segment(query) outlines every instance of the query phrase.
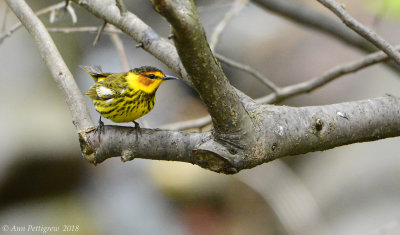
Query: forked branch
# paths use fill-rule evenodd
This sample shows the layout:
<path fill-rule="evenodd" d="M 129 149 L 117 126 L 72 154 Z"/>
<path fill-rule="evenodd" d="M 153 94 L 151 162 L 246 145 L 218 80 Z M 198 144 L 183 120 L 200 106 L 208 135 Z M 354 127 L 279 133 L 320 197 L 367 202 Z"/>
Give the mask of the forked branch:
<path fill-rule="evenodd" d="M 133 128 L 114 126 L 105 126 L 105 131 L 100 136 L 94 129 L 81 94 L 50 37 L 43 25 L 23 0 L 7 0 L 8 4 L 34 38 L 44 59 L 57 83 L 62 87 L 79 134 L 82 151 L 85 157 L 94 164 L 99 163 L 111 157 L 121 156 L 124 161 L 140 158 L 189 162 L 217 172 L 232 174 L 284 156 L 328 149 L 342 145 L 391 137 L 400 136 L 400 98 L 391 96 L 354 102 L 320 106 L 295 108 L 267 105 L 258 105 L 243 93 L 234 90 L 227 81 L 207 44 L 193 4 L 186 0 L 181 12 L 167 8 L 178 1 L 158 2 L 163 9 L 157 9 L 165 14 L 173 26 L 180 58 L 192 59 L 196 62 L 203 62 L 207 64 L 198 66 L 181 63 L 174 47 L 167 42 L 156 37 L 146 43 L 146 48 L 176 71 L 185 71 L 185 80 L 194 85 L 208 105 L 211 114 L 217 114 L 214 118 L 224 112 L 212 110 L 222 104 L 217 102 L 215 107 L 210 105 L 210 97 L 216 97 L 226 101 L 226 97 L 238 99 L 232 105 L 233 115 L 229 111 L 227 115 L 232 126 L 224 126 L 209 132 L 198 133 L 145 129 L 142 130 L 143 135 L 137 139 Z M 125 32 L 129 32 L 138 39 L 147 39 L 156 33 L 142 22 L 130 22 L 124 20 L 137 19 L 134 15 L 128 12 L 121 14 L 117 7 L 110 11 L 97 11 L 107 6 L 97 6 L 96 11 L 89 4 L 104 3 L 100 0 L 93 0 L 82 4 L 104 20 L 113 19 L 114 24 Z M 225 128 L 247 135 L 255 137 L 255 143 L 250 142 L 246 145 L 237 145 L 241 140 L 228 135 L 224 142 L 215 138 L 215 131 L 224 134 Z M 186 26 L 193 26 L 200 32 L 189 32 L 186 36 L 182 33 L 192 29 Z M 221 92 L 229 96 L 221 96 L 212 92 Z M 201 36 L 198 41 L 190 36 Z M 192 52 L 199 52 L 200 54 L 188 55 Z M 164 61 L 172 58 L 179 61 Z M 190 47 L 195 45 L 202 50 Z M 246 118 L 251 124 L 249 129 Z M 214 88 L 228 89 L 222 91 Z M 213 61 L 204 61 L 211 58 Z M 218 124 L 219 120 L 213 120 Z"/>

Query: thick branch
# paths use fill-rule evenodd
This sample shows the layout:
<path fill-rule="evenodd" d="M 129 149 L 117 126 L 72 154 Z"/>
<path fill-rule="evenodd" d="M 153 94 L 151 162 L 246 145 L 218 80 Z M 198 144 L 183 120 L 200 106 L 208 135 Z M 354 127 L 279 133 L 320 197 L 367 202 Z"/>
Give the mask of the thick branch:
<path fill-rule="evenodd" d="M 330 105 L 298 108 L 271 106 L 263 106 L 264 113 L 268 113 L 264 121 L 264 125 L 272 126 L 273 132 L 270 127 L 265 129 L 266 142 L 269 143 L 272 151 L 271 158 L 276 158 L 289 155 L 295 155 L 315 151 L 320 151 L 344 145 L 360 142 L 371 141 L 391 137 L 400 136 L 400 97 L 387 96 L 387 97 L 344 103 Z"/>
<path fill-rule="evenodd" d="M 206 39 L 204 30 L 201 24 L 193 1 L 187 0 L 174 0 L 166 1 L 158 0 L 153 2 L 155 9 L 169 21 L 173 28 L 174 39 L 177 50 L 183 64 L 191 79 L 193 85 L 206 105 L 211 116 L 215 131 L 214 135 L 219 139 L 231 142 L 242 147 L 245 145 L 251 146 L 254 139 L 252 135 L 252 123 L 243 106 L 222 70 L 219 63 L 213 54 Z"/>
<path fill-rule="evenodd" d="M 396 136 L 400 136 L 400 98 L 389 96 L 374 99 L 329 105 L 296 108 L 292 107 L 267 105 L 248 107 L 248 111 L 256 126 L 260 137 L 251 154 L 247 154 L 243 157 L 235 155 L 209 158 L 210 154 L 201 154 L 205 146 L 213 149 L 218 148 L 218 143 L 211 143 L 212 137 L 210 133 L 196 133 L 143 129 L 143 135 L 137 140 L 132 128 L 113 126 L 106 126 L 101 136 L 101 146 L 99 142 L 98 134 L 94 133 L 88 136 L 89 144 L 81 140 L 82 146 L 86 154 L 91 154 L 91 162 L 98 163 L 110 157 L 122 156 L 124 161 L 139 158 L 180 161 L 192 163 L 217 172 L 228 173 L 235 173 L 243 169 L 248 169 L 258 165 L 284 156 L 301 154 L 309 152 L 325 150 L 343 145 L 380 139 Z M 93 146 L 98 149 L 94 151 Z M 203 145 L 202 149 L 197 148 Z"/>
<path fill-rule="evenodd" d="M 203 142 L 210 137 L 210 133 L 195 133 L 172 131 L 141 129 L 142 134 L 138 139 L 136 136 L 135 129 L 129 127 L 115 126 L 104 126 L 104 129 L 101 134 L 101 138 L 98 138 L 100 133 L 93 132 L 93 134 L 88 133 L 87 137 L 89 145 L 84 141 L 80 143 L 86 146 L 83 148 L 90 152 L 90 148 L 95 148 L 95 157 L 93 154 L 92 159 L 93 163 L 100 163 L 106 159 L 112 157 L 117 157 L 122 156 L 123 160 L 132 160 L 135 158 L 140 158 L 160 160 L 169 160 L 195 163 L 192 152 L 195 147 Z"/>
<path fill-rule="evenodd" d="M 22 0 L 7 0 L 6 2 L 22 23 L 35 41 L 39 48 L 39 51 L 43 59 L 47 65 L 54 79 L 59 87 L 61 87 L 66 101 L 71 113 L 73 122 L 78 131 L 94 127 L 82 95 L 77 85 L 74 80 L 72 75 L 61 56 L 45 27 L 28 5 Z"/>

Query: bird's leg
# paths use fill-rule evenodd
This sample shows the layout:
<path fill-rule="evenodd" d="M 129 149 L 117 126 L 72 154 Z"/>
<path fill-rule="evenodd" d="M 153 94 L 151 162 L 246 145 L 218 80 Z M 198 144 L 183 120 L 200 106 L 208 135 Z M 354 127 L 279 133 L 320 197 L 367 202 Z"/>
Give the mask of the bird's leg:
<path fill-rule="evenodd" d="M 132 122 L 135 124 L 136 137 L 136 141 L 138 141 L 138 134 L 142 135 L 142 134 L 139 123 L 135 121 Z"/>
<path fill-rule="evenodd" d="M 101 115 L 100 114 L 99 123 L 98 121 L 98 126 L 96 128 L 96 132 L 98 132 L 98 138 L 100 144 L 101 137 L 101 133 L 104 132 L 104 124 L 101 119 Z"/>

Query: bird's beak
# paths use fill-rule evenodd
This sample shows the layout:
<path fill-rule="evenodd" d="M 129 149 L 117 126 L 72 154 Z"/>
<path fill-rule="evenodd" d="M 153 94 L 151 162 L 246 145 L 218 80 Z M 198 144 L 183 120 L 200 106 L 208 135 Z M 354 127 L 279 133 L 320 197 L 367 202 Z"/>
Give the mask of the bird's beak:
<path fill-rule="evenodd" d="M 176 80 L 179 78 L 172 76 L 167 76 L 169 75 L 165 76 L 162 78 L 160 79 L 165 80 Z"/>

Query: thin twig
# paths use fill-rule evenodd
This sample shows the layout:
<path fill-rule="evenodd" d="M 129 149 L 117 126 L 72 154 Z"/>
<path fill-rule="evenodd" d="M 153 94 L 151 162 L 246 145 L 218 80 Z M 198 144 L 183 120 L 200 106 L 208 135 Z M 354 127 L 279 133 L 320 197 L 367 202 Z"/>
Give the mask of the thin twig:
<path fill-rule="evenodd" d="M 59 3 L 58 3 L 42 9 L 36 12 L 35 14 L 38 16 L 40 16 L 47 13 L 57 9 L 61 9 L 61 8 L 65 7 L 65 2 L 61 2 Z M 9 31 L 4 33 L 0 36 L 0 45 L 4 40 L 5 38 L 9 37 L 16 31 L 22 27 L 22 26 L 21 22 L 19 22 L 10 27 Z"/>
<path fill-rule="evenodd" d="M 310 92 L 344 75 L 358 71 L 362 69 L 384 61 L 389 59 L 388 55 L 381 51 L 379 52 L 373 53 L 365 57 L 355 61 L 339 66 L 328 71 L 322 75 L 313 79 L 307 80 L 307 81 L 292 85 L 281 88 L 280 94 L 272 93 L 266 96 L 256 99 L 257 103 L 276 103 L 284 100 L 290 97 L 304 93 Z M 396 50 L 400 50 L 400 45 L 395 47 Z"/>
<path fill-rule="evenodd" d="M 74 8 L 70 5 L 69 4 L 66 8 L 66 11 L 70 14 L 71 18 L 73 24 L 76 24 L 77 22 L 77 18 Z"/>
<path fill-rule="evenodd" d="M 65 0 L 65 9 L 67 9 L 69 5 L 70 1 L 71 0 Z"/>
<path fill-rule="evenodd" d="M 69 2 L 68 3 L 66 2 L 64 6 L 65 7 L 61 7 L 58 9 L 54 9 L 50 12 L 49 21 L 51 24 L 54 23 L 65 16 L 65 13 L 68 13 L 71 17 L 73 24 L 76 24 L 77 22 L 77 17 L 75 12 L 73 8 Z"/>
<path fill-rule="evenodd" d="M 116 0 L 116 4 L 120 11 L 120 15 L 125 14 L 123 13 L 127 12 L 127 10 L 123 1 L 124 0 Z"/>
<path fill-rule="evenodd" d="M 124 46 L 122 41 L 118 34 L 113 33 L 109 35 L 118 53 L 121 64 L 123 71 L 128 71 L 130 68 L 128 60 Z M 111 25 L 107 28 L 111 28 L 112 30 L 116 30 L 115 26 Z"/>
<path fill-rule="evenodd" d="M 274 92 L 279 94 L 280 88 L 267 78 L 264 76 L 258 71 L 248 65 L 245 65 L 233 60 L 226 57 L 220 54 L 216 53 L 213 54 L 222 62 L 228 65 L 241 70 L 249 73 L 256 78 L 262 83 L 272 90 Z"/>
<path fill-rule="evenodd" d="M 105 22 L 99 27 L 95 38 L 93 44 L 93 46 L 95 46 L 99 40 L 101 35 L 104 30 L 106 25 L 107 25 L 107 21 L 103 21 Z"/>
<path fill-rule="evenodd" d="M 252 0 L 252 2 L 269 12 L 272 12 L 281 15 L 284 19 L 291 20 L 293 23 L 302 25 L 306 27 L 314 29 L 327 34 L 336 39 L 361 50 L 367 53 L 377 52 L 377 48 L 367 40 L 359 35 L 336 19 L 325 14 L 309 6 L 305 2 L 297 0 Z M 393 71 L 399 74 L 400 72 L 400 66 L 393 61 L 387 61 L 386 66 Z"/>
<path fill-rule="evenodd" d="M 223 18 L 216 26 L 211 36 L 210 42 L 209 44 L 212 51 L 214 51 L 216 46 L 217 45 L 222 34 L 222 33 L 231 20 L 241 11 L 248 2 L 250 0 L 235 0 L 230 9 L 226 13 Z"/>
<path fill-rule="evenodd" d="M 212 51 L 215 51 L 215 49 L 224 30 L 231 20 L 242 10 L 249 0 L 235 0 L 231 8 L 226 13 L 221 21 L 217 25 L 214 30 L 210 40 L 209 45 Z M 240 63 L 215 52 L 214 52 L 215 56 L 222 62 L 228 65 L 239 69 L 249 73 L 255 77 L 261 82 L 275 92 L 279 92 L 279 87 L 277 86 L 259 72 L 247 65 L 244 65 Z"/>
<path fill-rule="evenodd" d="M 99 27 L 92 26 L 89 26 L 85 27 L 49 27 L 47 28 L 48 32 L 57 33 L 79 33 L 84 32 L 93 33 L 97 33 L 99 29 Z M 122 33 L 119 29 L 108 27 L 103 30 L 103 33 L 112 34 L 122 34 Z"/>
<path fill-rule="evenodd" d="M 342 6 L 333 0 L 317 0 L 329 9 L 341 19 L 347 26 L 372 43 L 377 47 L 383 51 L 390 57 L 398 64 L 400 65 L 400 53 L 395 50 L 396 49 L 380 36 L 370 29 L 366 27 L 356 20 L 346 12 Z"/>

